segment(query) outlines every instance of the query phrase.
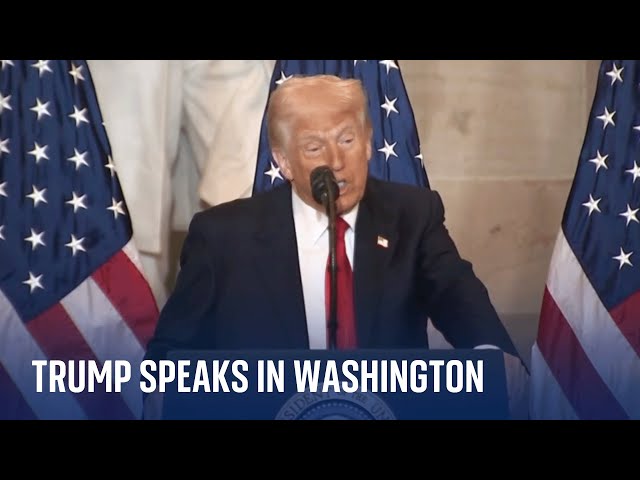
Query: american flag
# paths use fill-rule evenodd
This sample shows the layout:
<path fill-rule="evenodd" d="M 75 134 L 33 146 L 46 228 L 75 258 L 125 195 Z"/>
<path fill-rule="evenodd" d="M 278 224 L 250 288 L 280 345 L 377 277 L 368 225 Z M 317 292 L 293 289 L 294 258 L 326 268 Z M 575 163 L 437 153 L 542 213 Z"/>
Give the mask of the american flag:
<path fill-rule="evenodd" d="M 132 419 L 141 417 L 142 399 L 136 372 L 159 312 L 143 274 L 132 239 L 132 227 L 116 173 L 105 128 L 87 63 L 83 60 L 2 60 L 0 74 L 0 419 Z M 36 392 L 36 372 L 32 360 L 95 360 L 100 368 L 111 360 L 128 360 L 131 364 L 131 380 L 124 385 L 121 393 L 109 392 L 106 383 L 97 384 L 95 391 L 71 392 L 67 383 L 65 393 L 49 393 L 49 382 L 45 380 L 43 393 Z"/>
<path fill-rule="evenodd" d="M 306 75 L 325 74 L 337 75 L 343 78 L 359 78 L 363 83 L 368 95 L 370 113 L 373 125 L 373 157 L 369 164 L 370 175 L 380 179 L 429 187 L 413 112 L 397 60 L 278 60 L 275 64 L 270 87 L 270 92 L 293 75 L 302 74 Z M 254 180 L 253 194 L 268 190 L 284 181 L 279 169 L 269 150 L 266 120 L 263 119 L 261 131 L 256 172 Z"/>
<path fill-rule="evenodd" d="M 640 62 L 606 60 L 601 63 L 596 91 L 575 175 L 553 252 L 542 304 L 537 339 L 532 349 L 530 414 L 532 419 L 640 419 L 640 180 L 640 71 Z"/>

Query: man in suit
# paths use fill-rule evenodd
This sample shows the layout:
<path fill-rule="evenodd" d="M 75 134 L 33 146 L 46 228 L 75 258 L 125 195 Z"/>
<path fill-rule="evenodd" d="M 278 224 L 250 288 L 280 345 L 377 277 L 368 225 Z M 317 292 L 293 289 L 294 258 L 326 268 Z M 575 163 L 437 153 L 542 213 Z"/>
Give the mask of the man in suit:
<path fill-rule="evenodd" d="M 495 311 L 483 283 L 475 276 L 470 263 L 461 258 L 444 224 L 444 207 L 436 191 L 372 179 L 368 174 L 368 162 L 372 153 L 372 133 L 365 92 L 359 80 L 322 75 L 290 78 L 270 95 L 267 116 L 272 153 L 287 181 L 285 185 L 253 197 L 223 204 L 194 215 L 182 252 L 181 269 L 174 291 L 162 312 L 155 334 L 148 346 L 147 359 L 163 359 L 169 350 L 178 348 L 213 349 L 328 348 L 327 311 L 328 219 L 323 205 L 315 201 L 310 183 L 311 172 L 318 167 L 329 167 L 340 189 L 336 203 L 338 258 L 343 260 L 352 277 L 343 283 L 338 295 L 339 317 L 337 337 L 339 348 L 428 348 L 427 323 L 428 317 L 455 348 L 500 348 L 508 361 L 521 363 L 513 343 Z M 351 331 L 347 320 L 354 316 Z M 340 298 L 345 291 L 353 294 Z"/>

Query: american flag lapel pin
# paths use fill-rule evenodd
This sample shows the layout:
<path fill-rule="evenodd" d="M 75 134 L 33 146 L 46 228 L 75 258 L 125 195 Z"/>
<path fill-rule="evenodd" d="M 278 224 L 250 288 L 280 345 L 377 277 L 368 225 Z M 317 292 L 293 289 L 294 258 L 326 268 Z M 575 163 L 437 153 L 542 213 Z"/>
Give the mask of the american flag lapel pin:
<path fill-rule="evenodd" d="M 384 248 L 388 248 L 388 239 L 384 238 L 386 237 L 378 236 L 377 239 L 377 245 L 382 247 Z"/>

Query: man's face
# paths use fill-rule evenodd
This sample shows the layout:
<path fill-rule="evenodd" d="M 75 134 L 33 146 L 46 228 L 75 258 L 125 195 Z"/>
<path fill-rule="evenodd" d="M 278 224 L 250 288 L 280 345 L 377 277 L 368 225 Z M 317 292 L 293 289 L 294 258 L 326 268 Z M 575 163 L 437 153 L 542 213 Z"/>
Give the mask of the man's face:
<path fill-rule="evenodd" d="M 368 172 L 368 164 L 371 154 L 371 133 L 361 125 L 356 112 L 328 110 L 324 107 L 316 108 L 311 105 L 306 105 L 291 123 L 291 133 L 284 147 L 273 152 L 286 178 L 290 180 L 293 187 L 304 202 L 323 212 L 324 208 L 313 199 L 310 183 L 310 174 L 318 166 L 328 166 L 332 170 L 340 188 L 340 194 L 336 203 L 337 215 L 349 212 L 361 199 L 364 193 Z"/>

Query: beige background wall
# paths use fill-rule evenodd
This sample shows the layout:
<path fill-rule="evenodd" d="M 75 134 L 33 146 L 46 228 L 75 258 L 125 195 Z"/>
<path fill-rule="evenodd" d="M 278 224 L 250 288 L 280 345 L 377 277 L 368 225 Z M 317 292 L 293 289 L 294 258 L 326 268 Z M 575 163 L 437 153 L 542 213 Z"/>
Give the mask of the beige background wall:
<path fill-rule="evenodd" d="M 432 187 L 442 194 L 446 206 L 447 225 L 463 256 L 473 263 L 476 273 L 485 283 L 495 304 L 525 361 L 529 362 L 531 346 L 535 340 L 539 310 L 549 262 L 584 135 L 600 64 L 600 60 L 511 60 L 400 60 L 399 64 L 411 101 L 419 131 L 425 163 Z M 172 243 L 176 256 L 184 236 L 177 231 Z"/>
<path fill-rule="evenodd" d="M 425 163 L 432 188 L 441 192 L 445 203 L 448 227 L 462 254 L 474 264 L 475 271 L 487 286 L 495 305 L 513 336 L 522 355 L 529 362 L 531 346 L 536 336 L 539 312 L 549 261 L 582 144 L 593 97 L 600 61 L 568 61 L 494 60 L 488 61 L 408 60 L 399 62 L 416 117 Z"/>

